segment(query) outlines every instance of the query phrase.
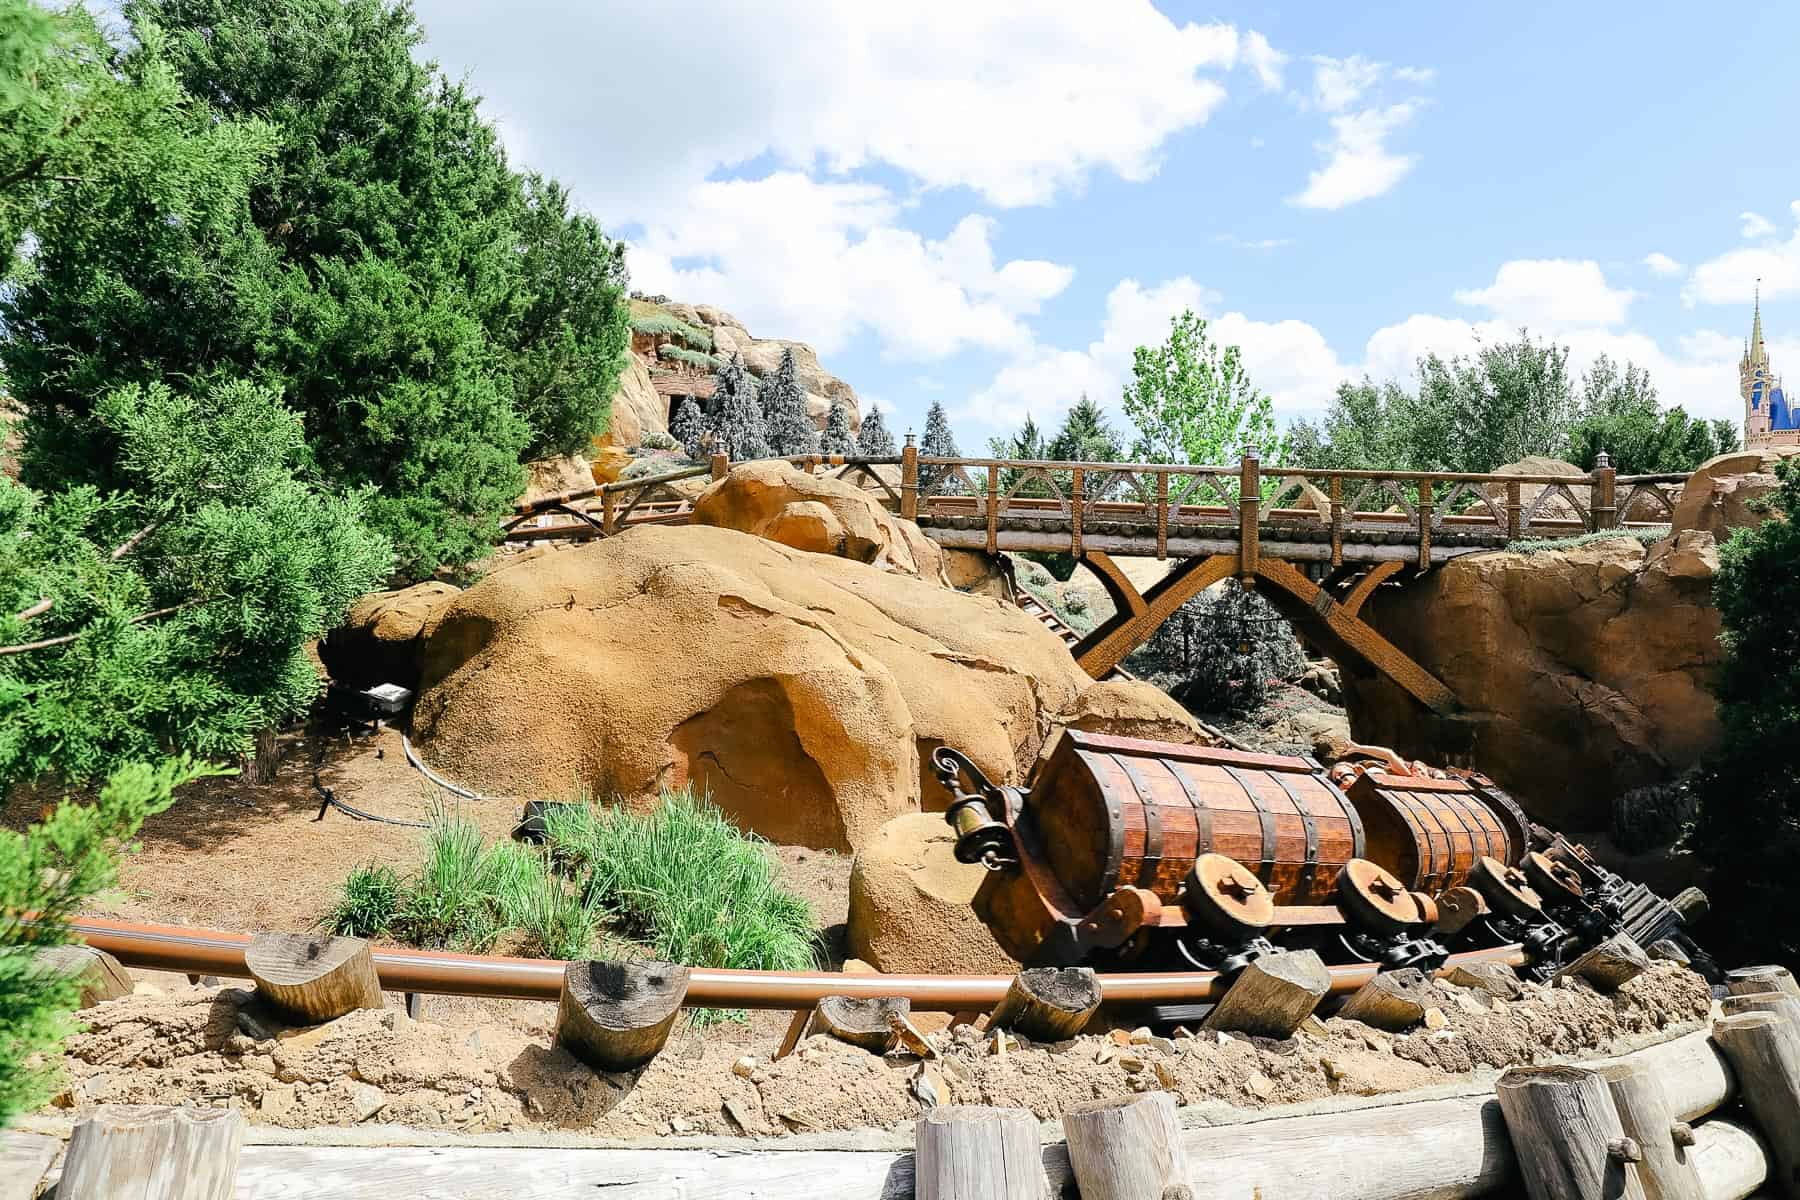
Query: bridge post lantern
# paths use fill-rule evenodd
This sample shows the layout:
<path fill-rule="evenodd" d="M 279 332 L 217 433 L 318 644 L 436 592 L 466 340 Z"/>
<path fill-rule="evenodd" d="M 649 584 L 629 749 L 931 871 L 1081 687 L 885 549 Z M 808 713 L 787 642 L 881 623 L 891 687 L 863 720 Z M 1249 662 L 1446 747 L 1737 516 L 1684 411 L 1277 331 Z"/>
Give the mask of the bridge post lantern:
<path fill-rule="evenodd" d="M 1260 471 L 1259 452 L 1255 444 L 1245 444 L 1240 464 L 1240 493 L 1238 498 L 1240 526 L 1240 551 L 1239 578 L 1245 588 L 1253 586 L 1258 567 L 1260 508 Z"/>
<path fill-rule="evenodd" d="M 1616 469 L 1612 466 L 1609 455 L 1603 450 L 1597 454 L 1595 466 L 1591 478 L 1591 528 L 1595 531 L 1616 528 L 1618 523 L 1616 501 Z"/>
<path fill-rule="evenodd" d="M 711 480 L 716 481 L 724 479 L 728 473 L 730 464 L 728 453 L 716 452 L 711 455 L 710 463 L 711 467 Z"/>
<path fill-rule="evenodd" d="M 918 513 L 918 453 L 913 432 L 908 431 L 902 452 L 901 475 L 901 518 L 916 521 Z"/>

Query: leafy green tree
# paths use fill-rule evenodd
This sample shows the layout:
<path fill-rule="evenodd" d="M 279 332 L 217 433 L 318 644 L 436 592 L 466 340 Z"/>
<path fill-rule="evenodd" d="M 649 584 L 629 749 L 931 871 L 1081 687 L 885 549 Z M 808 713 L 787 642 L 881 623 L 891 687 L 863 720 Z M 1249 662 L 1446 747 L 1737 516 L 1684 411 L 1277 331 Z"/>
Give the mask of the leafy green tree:
<path fill-rule="evenodd" d="M 682 396 L 677 404 L 674 415 L 670 422 L 670 435 L 687 454 L 690 459 L 700 459 L 703 453 L 702 438 L 707 431 L 699 405 L 692 396 Z"/>
<path fill-rule="evenodd" d="M 768 442 L 762 409 L 757 396 L 755 384 L 745 367 L 741 354 L 735 354 L 716 372 L 711 431 L 715 438 L 715 450 L 725 452 L 733 462 L 771 457 L 772 452 Z"/>
<path fill-rule="evenodd" d="M 44 821 L 21 832 L 0 828 L 0 1126 L 47 1101 L 57 1066 L 55 1047 L 76 1026 L 71 1016 L 79 997 L 79 982 L 41 970 L 35 951 L 70 942 L 69 921 L 87 899 L 112 886 L 116 876 L 115 857 L 148 817 L 169 807 L 176 788 L 193 779 L 223 773 L 180 758 L 157 765 L 133 764 L 115 769 L 92 805 L 63 801 Z"/>
<path fill-rule="evenodd" d="M 1123 406 L 1139 434 L 1131 455 L 1139 461 L 1223 465 L 1235 460 L 1248 447 L 1255 447 L 1266 465 L 1280 465 L 1285 459 L 1285 443 L 1276 430 L 1271 399 L 1252 385 L 1237 346 L 1218 347 L 1207 335 L 1207 322 L 1188 309 L 1172 319 L 1169 337 L 1161 346 L 1140 346 L 1134 351 L 1133 381 L 1124 388 Z"/>
<path fill-rule="evenodd" d="M 1721 746 L 1702 774 L 1695 841 L 1705 860 L 1718 868 L 1707 888 L 1715 903 L 1705 935 L 1722 960 L 1800 961 L 1800 931 L 1791 918 L 1800 897 L 1800 877 L 1793 868 L 1800 851 L 1800 699 L 1800 459 L 1788 458 L 1779 465 L 1777 490 L 1768 498 L 1770 518 L 1753 528 L 1737 530 L 1722 548 L 1711 594 L 1721 616 L 1726 657 L 1715 684 L 1722 730 Z"/>
<path fill-rule="evenodd" d="M 1557 457 L 1565 453 L 1576 412 L 1573 384 L 1567 369 L 1568 348 L 1533 340 L 1523 328 L 1517 340 L 1481 347 L 1474 357 L 1456 356 L 1446 361 L 1434 353 L 1419 361 L 1419 405 L 1428 419 L 1445 427 L 1444 462 L 1424 468 L 1466 472 L 1492 472 L 1501 466 L 1533 455 Z"/>
<path fill-rule="evenodd" d="M 1423 398 L 1392 382 L 1377 385 L 1366 377 L 1359 382 L 1341 382 L 1320 427 L 1299 422 L 1291 435 L 1293 461 L 1300 465 L 1326 469 L 1443 470 L 1451 455 L 1452 418 L 1446 409 L 1428 407 Z"/>
<path fill-rule="evenodd" d="M 26 410 L 26 467 L 33 482 L 84 478 L 105 486 L 106 447 L 93 438 L 92 401 L 122 383 L 232 375 L 274 384 L 305 419 L 309 449 L 324 478 L 339 488 L 376 487 L 369 515 L 391 536 L 409 576 L 476 557 L 496 537 L 500 517 L 524 485 L 518 459 L 534 435 L 513 405 L 516 391 L 567 408 L 544 383 L 570 345 L 581 347 L 592 323 L 570 319 L 567 339 L 550 320 L 548 342 L 510 341 L 547 293 L 526 284 L 519 244 L 522 192 L 473 96 L 412 56 L 423 37 L 408 6 L 388 0 L 131 0 L 124 10 L 141 46 L 127 53 L 123 70 L 149 71 L 138 60 L 164 62 L 205 106 L 182 133 L 188 142 L 243 142 L 264 126 L 275 132 L 267 169 L 254 173 L 244 153 L 166 153 L 151 163 L 153 184 L 171 176 L 208 201 L 190 221 L 178 186 L 74 186 L 60 190 L 32 223 L 45 269 L 6 306 L 6 368 Z M 246 223 L 237 184 L 249 183 Z M 545 443 L 560 441 L 546 420 Z"/>
<path fill-rule="evenodd" d="M 834 399 L 829 410 L 826 427 L 820 440 L 820 450 L 826 454 L 848 455 L 855 453 L 855 442 L 849 426 L 847 406 L 839 399 Z"/>
<path fill-rule="evenodd" d="M 934 400 L 928 409 L 923 437 L 917 450 L 921 457 L 956 458 L 961 456 L 945 410 L 941 402 Z M 927 494 L 958 494 L 962 488 L 961 480 L 947 468 L 922 464 L 919 469 L 920 488 Z"/>
<path fill-rule="evenodd" d="M 880 410 L 872 404 L 858 431 L 857 453 L 864 457 L 892 457 L 896 452 L 895 441 L 885 422 Z"/>
<path fill-rule="evenodd" d="M 155 760 L 171 750 L 222 759 L 250 750 L 254 735 L 309 709 L 321 686 L 305 647 L 338 622 L 352 600 L 378 584 L 389 568 L 391 547 L 363 524 L 367 494 L 327 495 L 306 481 L 301 421 L 265 388 L 235 380 L 176 393 L 161 383 L 118 389 L 95 406 L 95 418 L 116 450 L 119 490 L 104 493 L 85 483 L 43 495 L 0 477 L 0 789 L 53 772 L 73 784 L 99 779 L 127 762 Z"/>
<path fill-rule="evenodd" d="M 531 430 L 524 452 L 527 459 L 580 452 L 607 427 L 611 403 L 631 340 L 624 243 L 609 239 L 593 216 L 572 210 L 565 186 L 532 172 L 521 179 L 522 203 L 515 232 L 520 279 L 496 336 L 509 358 L 514 408 Z"/>
<path fill-rule="evenodd" d="M 1060 429 L 1044 448 L 1045 457 L 1055 461 L 1116 462 L 1124 457 L 1117 435 L 1112 429 L 1103 409 L 1083 391 L 1078 401 L 1067 413 Z"/>
<path fill-rule="evenodd" d="M 777 370 L 762 387 L 762 409 L 769 445 L 775 455 L 787 457 L 816 453 L 821 449 L 820 439 L 807 407 L 806 395 L 798 380 L 797 367 L 791 348 L 784 348 Z M 847 452 L 825 447 L 826 454 Z"/>
<path fill-rule="evenodd" d="M 1569 460 L 1591 471 L 1601 450 L 1607 453 L 1613 466 L 1622 474 L 1688 473 L 1709 458 L 1738 448 L 1737 430 L 1730 422 L 1691 419 L 1681 407 L 1662 409 L 1646 370 L 1628 362 L 1622 370 L 1607 356 L 1601 354 L 1582 377 L 1579 417 L 1570 431 Z"/>

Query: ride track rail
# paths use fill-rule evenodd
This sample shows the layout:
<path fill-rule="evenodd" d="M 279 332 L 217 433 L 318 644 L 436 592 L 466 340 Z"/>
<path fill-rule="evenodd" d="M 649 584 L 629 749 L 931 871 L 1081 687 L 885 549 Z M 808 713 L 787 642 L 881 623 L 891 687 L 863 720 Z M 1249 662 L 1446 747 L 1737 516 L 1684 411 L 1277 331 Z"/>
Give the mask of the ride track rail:
<path fill-rule="evenodd" d="M 832 972 L 784 972 L 693 968 L 683 1006 L 699 1008 L 805 1010 L 828 996 L 907 998 L 917 1010 L 951 1012 L 992 1009 L 1006 993 L 1013 978 L 1000 975 L 847 974 Z M 377 947 L 372 957 L 384 991 L 556 1002 L 560 998 L 566 962 Z M 83 917 L 68 925 L 92 947 L 110 954 L 127 966 L 191 974 L 249 978 L 244 956 L 252 935 L 227 931 L 134 923 Z M 1222 997 L 1229 981 L 1214 972 L 1103 973 L 1097 976 L 1104 1004 L 1206 1003 Z M 1375 963 L 1329 967 L 1332 994 L 1354 993 L 1379 972 Z M 1512 945 L 1452 955 L 1441 970 L 1481 962 L 1523 963 L 1521 947 Z"/>

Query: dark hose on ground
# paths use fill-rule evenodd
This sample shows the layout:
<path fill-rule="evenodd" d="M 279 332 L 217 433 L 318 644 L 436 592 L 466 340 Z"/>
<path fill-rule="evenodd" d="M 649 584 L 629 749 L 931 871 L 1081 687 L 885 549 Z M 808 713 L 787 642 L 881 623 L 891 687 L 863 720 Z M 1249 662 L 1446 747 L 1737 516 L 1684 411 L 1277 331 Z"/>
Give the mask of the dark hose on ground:
<path fill-rule="evenodd" d="M 805 1010 L 827 995 L 908 998 L 915 1009 L 930 1011 L 990 1009 L 1006 992 L 1011 976 L 898 975 L 693 969 L 686 998 L 689 1007 Z M 373 958 L 384 989 L 395 991 L 545 1001 L 558 1000 L 566 963 L 554 960 L 493 957 L 379 947 Z M 248 977 L 243 955 L 251 935 L 232 932 L 82 918 L 70 924 L 91 946 L 111 954 L 128 966 L 201 975 Z M 1216 1000 L 1225 989 L 1215 972 L 1148 972 L 1098 975 L 1105 1004 L 1202 1003 Z M 1375 963 L 1330 967 L 1332 993 L 1355 992 L 1379 971 Z M 1519 946 L 1514 945 L 1453 955 L 1446 966 L 1498 961 L 1519 964 L 1525 960 Z"/>

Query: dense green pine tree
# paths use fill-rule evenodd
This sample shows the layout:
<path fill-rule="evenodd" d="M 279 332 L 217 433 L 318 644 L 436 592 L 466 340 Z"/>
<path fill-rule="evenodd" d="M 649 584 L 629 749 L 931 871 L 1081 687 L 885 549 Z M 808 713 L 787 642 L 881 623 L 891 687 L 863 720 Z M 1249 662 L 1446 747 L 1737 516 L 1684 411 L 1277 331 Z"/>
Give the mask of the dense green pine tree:
<path fill-rule="evenodd" d="M 807 408 L 806 395 L 798 380 L 797 367 L 791 348 L 784 348 L 777 370 L 762 386 L 762 408 L 767 439 L 774 456 L 789 457 L 817 453 L 820 449 L 820 439 Z"/>
<path fill-rule="evenodd" d="M 928 409 L 923 436 L 917 450 L 921 457 L 956 458 L 961 454 L 949 425 L 948 416 L 941 402 L 934 400 Z M 946 468 L 923 465 L 919 469 L 920 488 L 927 493 L 958 494 L 962 489 L 961 480 Z"/>
<path fill-rule="evenodd" d="M 841 399 L 834 399 L 829 410 L 826 427 L 820 439 L 820 450 L 826 454 L 849 455 L 855 453 L 855 443 L 849 424 L 847 408 Z"/>
<path fill-rule="evenodd" d="M 729 361 L 719 368 L 715 375 L 715 391 L 712 409 L 713 417 L 710 429 L 715 438 L 715 450 L 727 453 L 733 462 L 771 457 L 761 406 L 756 393 L 755 383 L 744 366 L 741 354 L 734 353 Z"/>
<path fill-rule="evenodd" d="M 692 396 L 683 396 L 679 400 L 669 426 L 671 436 L 686 453 L 690 459 L 700 459 L 704 453 L 701 441 L 706 430 L 700 407 Z"/>
<path fill-rule="evenodd" d="M 582 452 L 607 426 L 611 403 L 630 343 L 624 243 L 609 239 L 591 215 L 571 210 L 567 191 L 560 183 L 531 172 L 521 179 L 523 200 L 515 236 L 521 278 L 494 334 L 509 362 L 514 408 L 531 429 L 524 455 L 528 458 Z"/>
<path fill-rule="evenodd" d="M 857 453 L 864 457 L 890 457 L 896 453 L 895 441 L 887 426 L 879 408 L 872 404 L 858 431 Z"/>
<path fill-rule="evenodd" d="M 1123 457 L 1123 450 L 1102 408 L 1083 391 L 1078 401 L 1068 412 L 1060 429 L 1044 448 L 1046 457 L 1056 461 L 1117 462 Z"/>

